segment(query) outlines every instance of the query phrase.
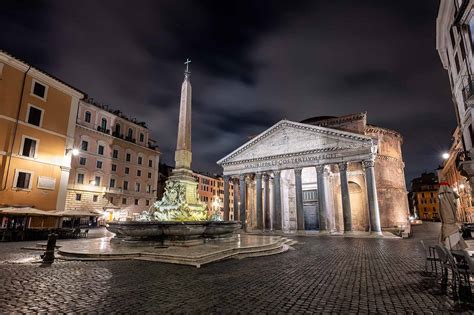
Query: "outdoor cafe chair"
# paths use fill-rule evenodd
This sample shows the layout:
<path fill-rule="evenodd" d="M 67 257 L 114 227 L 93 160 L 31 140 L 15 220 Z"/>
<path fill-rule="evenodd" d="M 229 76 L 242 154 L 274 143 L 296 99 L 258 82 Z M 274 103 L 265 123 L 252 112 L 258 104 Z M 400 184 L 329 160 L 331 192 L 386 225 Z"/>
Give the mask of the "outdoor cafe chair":
<path fill-rule="evenodd" d="M 435 272 L 436 278 L 437 276 L 437 262 L 439 262 L 439 258 L 436 255 L 435 247 L 431 246 L 427 248 L 423 240 L 419 240 L 423 248 L 425 259 L 425 272 L 428 272 L 428 266 L 429 264 L 431 268 L 430 272 Z"/>

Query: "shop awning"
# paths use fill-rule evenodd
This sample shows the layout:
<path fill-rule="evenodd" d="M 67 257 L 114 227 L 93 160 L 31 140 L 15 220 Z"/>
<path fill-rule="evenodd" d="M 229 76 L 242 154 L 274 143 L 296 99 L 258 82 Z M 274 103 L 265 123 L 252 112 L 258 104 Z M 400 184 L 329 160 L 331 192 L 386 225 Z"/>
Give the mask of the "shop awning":
<path fill-rule="evenodd" d="M 99 212 L 87 210 L 71 210 L 67 211 L 58 211 L 54 213 L 58 216 L 65 217 L 84 217 L 97 216 L 101 216 L 104 214 L 101 212 Z"/>
<path fill-rule="evenodd" d="M 13 207 L 7 207 L 3 208 L 0 208 L 0 214 L 6 215 L 17 216 L 58 216 L 57 211 L 53 210 L 47 211 L 34 208 L 30 207 L 19 207 L 21 208 Z"/>

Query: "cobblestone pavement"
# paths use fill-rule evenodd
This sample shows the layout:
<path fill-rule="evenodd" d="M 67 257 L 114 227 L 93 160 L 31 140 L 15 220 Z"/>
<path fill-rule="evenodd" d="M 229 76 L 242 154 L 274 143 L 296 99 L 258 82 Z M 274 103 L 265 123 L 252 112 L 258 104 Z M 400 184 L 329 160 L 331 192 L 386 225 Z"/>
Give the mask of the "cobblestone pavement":
<path fill-rule="evenodd" d="M 20 247 L 33 244 L 23 243 L 0 243 L 0 312 L 98 312 L 102 313 L 123 312 L 234 313 L 322 312 L 351 313 L 414 313 L 423 312 L 428 313 L 451 312 L 456 310 L 451 298 L 439 293 L 438 287 L 432 279 L 423 275 L 422 247 L 418 244 L 420 239 L 435 239 L 436 225 L 429 224 L 415 228 L 415 237 L 408 240 L 357 239 L 335 237 L 297 237 L 301 244 L 295 246 L 296 250 L 279 255 L 239 260 L 229 260 L 204 266 L 201 270 L 191 267 L 140 261 L 76 262 L 56 262 L 50 267 L 43 267 L 34 263 L 14 263 L 13 261 L 35 256 L 39 252 L 21 251 Z"/>

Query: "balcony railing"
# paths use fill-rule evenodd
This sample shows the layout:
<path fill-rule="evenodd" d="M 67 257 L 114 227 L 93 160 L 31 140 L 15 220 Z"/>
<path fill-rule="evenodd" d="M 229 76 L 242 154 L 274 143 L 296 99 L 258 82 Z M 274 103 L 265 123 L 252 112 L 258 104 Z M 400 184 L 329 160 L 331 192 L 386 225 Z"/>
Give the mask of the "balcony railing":
<path fill-rule="evenodd" d="M 102 133 L 110 134 L 110 129 L 103 128 L 100 126 L 98 126 L 97 129 L 99 132 L 104 132 Z"/>

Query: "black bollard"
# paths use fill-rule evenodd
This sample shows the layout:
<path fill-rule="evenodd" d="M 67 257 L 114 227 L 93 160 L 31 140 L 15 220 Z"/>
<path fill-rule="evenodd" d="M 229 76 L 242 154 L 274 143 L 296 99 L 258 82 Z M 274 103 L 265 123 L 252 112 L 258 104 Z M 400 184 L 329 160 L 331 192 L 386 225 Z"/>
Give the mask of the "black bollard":
<path fill-rule="evenodd" d="M 57 234 L 56 234 L 53 233 L 48 235 L 48 240 L 46 250 L 43 255 L 41 255 L 42 260 L 43 258 L 43 263 L 48 264 L 52 264 L 54 261 L 55 256 L 54 255 L 55 248 L 56 246 Z"/>

